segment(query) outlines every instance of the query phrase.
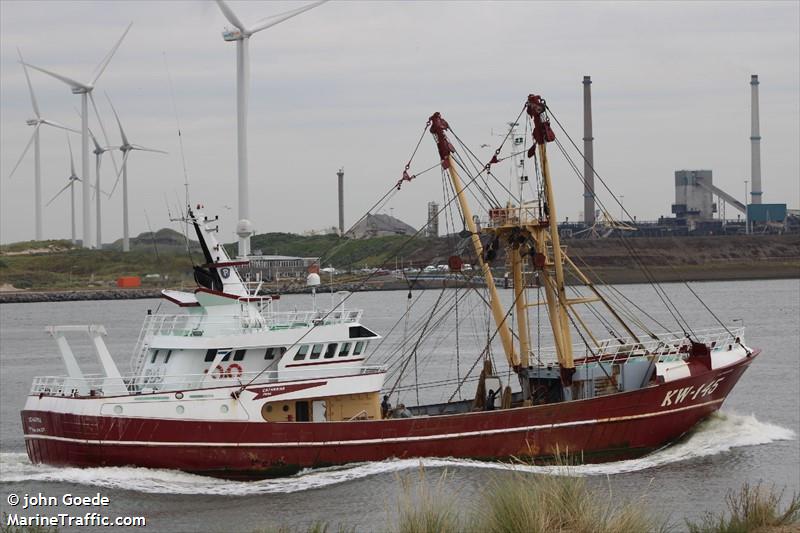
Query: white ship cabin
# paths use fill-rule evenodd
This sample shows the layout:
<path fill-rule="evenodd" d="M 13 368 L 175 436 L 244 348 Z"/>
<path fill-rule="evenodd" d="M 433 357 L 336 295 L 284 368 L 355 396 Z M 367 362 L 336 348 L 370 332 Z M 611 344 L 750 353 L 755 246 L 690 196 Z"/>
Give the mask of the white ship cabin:
<path fill-rule="evenodd" d="M 233 409 L 238 401 L 247 407 L 246 412 L 259 413 L 264 421 L 344 420 L 355 417 L 367 419 L 380 418 L 380 393 L 385 373 L 384 367 L 365 365 L 366 359 L 381 337 L 361 323 L 362 310 L 344 308 L 344 297 L 332 310 L 279 311 L 277 297 L 260 294 L 261 285 L 243 282 L 236 267 L 246 262 L 231 260 L 216 238 L 213 221 L 199 214 L 192 218 L 207 264 L 194 267 L 198 287 L 192 292 L 162 290 L 163 297 L 180 308 L 180 314 L 147 314 L 131 362 L 131 376 L 121 376 L 102 340 L 103 326 L 64 326 L 48 328 L 56 340 L 68 370 L 69 376 L 36 378 L 31 394 L 39 396 L 115 398 L 160 397 L 167 393 L 170 401 L 180 400 L 184 395 L 202 389 L 209 402 L 221 402 Z M 86 376 L 82 373 L 65 337 L 67 332 L 87 332 L 92 339 L 105 373 L 102 377 Z M 115 404 L 113 413 L 130 412 L 131 407 Z M 317 412 L 312 419 L 309 402 Z"/>
<path fill-rule="evenodd" d="M 378 367 L 368 367 L 363 364 L 374 342 L 382 337 L 360 323 L 362 310 L 344 308 L 344 298 L 333 310 L 320 310 L 280 312 L 275 297 L 260 294 L 260 284 L 251 287 L 242 280 L 236 268 L 247 261 L 232 261 L 216 238 L 216 229 L 206 217 L 198 214 L 195 227 L 208 264 L 195 268 L 198 287 L 193 293 L 163 290 L 163 296 L 180 307 L 185 313 L 147 315 L 132 366 L 135 381 L 131 384 L 138 393 L 156 390 L 240 386 L 253 380 L 257 383 L 295 382 L 311 379 L 344 377 L 378 372 Z"/>

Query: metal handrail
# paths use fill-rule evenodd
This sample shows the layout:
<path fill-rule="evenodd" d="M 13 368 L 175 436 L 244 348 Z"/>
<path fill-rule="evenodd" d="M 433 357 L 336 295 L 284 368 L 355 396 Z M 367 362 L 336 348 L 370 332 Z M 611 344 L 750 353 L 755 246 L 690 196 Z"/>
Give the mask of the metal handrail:
<path fill-rule="evenodd" d="M 340 366 L 322 373 L 317 369 L 293 369 L 274 371 L 241 373 L 235 376 L 223 375 L 217 378 L 210 377 L 206 374 L 127 375 L 122 377 L 130 395 L 137 395 L 147 392 L 160 393 L 241 385 L 255 379 L 252 385 L 294 380 L 339 377 L 349 375 L 365 375 L 386 372 L 386 367 L 382 365 L 372 365 L 370 366 Z M 35 395 L 42 394 L 65 396 L 72 396 L 75 390 L 88 390 L 90 395 L 101 395 L 108 378 L 103 376 L 79 379 L 66 376 L 36 376 L 33 381 L 29 394 Z"/>
<path fill-rule="evenodd" d="M 593 347 L 598 356 L 606 357 L 611 355 L 611 359 L 604 359 L 604 362 L 613 363 L 620 359 L 624 359 L 634 355 L 657 355 L 659 362 L 674 357 L 683 356 L 682 346 L 686 346 L 686 334 L 682 331 L 659 334 L 657 339 L 652 339 L 636 341 L 631 337 L 613 338 L 598 341 L 599 347 Z M 744 342 L 744 327 L 723 329 L 711 328 L 694 331 L 693 340 L 707 345 L 713 350 L 718 350 L 729 344 L 733 345 Z M 543 365 L 558 361 L 556 348 L 553 346 L 542 349 L 538 354 L 531 353 L 531 361 L 541 359 Z M 587 346 L 581 344 L 573 344 L 573 353 L 582 353 Z"/>
<path fill-rule="evenodd" d="M 325 310 L 285 312 L 270 312 L 262 313 L 250 311 L 227 315 L 169 314 L 148 315 L 143 326 L 146 336 L 207 336 L 211 334 L 231 334 L 310 327 L 317 325 L 356 323 L 360 321 L 363 311 L 356 309 L 346 311 L 336 310 L 329 312 Z M 142 336 L 139 346 L 144 339 Z"/>

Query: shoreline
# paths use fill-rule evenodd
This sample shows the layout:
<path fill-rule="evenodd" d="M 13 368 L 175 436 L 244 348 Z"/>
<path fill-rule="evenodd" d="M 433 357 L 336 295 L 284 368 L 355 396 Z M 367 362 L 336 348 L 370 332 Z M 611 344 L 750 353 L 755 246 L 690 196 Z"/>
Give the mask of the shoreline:
<path fill-rule="evenodd" d="M 710 268 L 699 265 L 695 268 L 650 267 L 649 271 L 658 283 L 720 281 L 739 281 L 789 279 L 800 279 L 800 266 L 794 263 L 786 264 L 774 264 L 764 263 L 758 268 L 724 265 L 716 265 Z M 0 304 L 82 301 L 123 300 L 161 298 L 161 288 L 112 289 L 29 290 L 10 290 L 0 291 Z M 387 280 L 374 280 L 363 286 L 347 283 L 334 285 L 334 289 L 355 292 L 402 290 L 434 290 L 442 288 L 443 284 L 451 288 L 460 288 L 483 285 L 463 280 L 444 280 L 409 279 L 412 283 L 410 287 L 408 281 L 391 278 Z M 650 282 L 641 271 L 622 267 L 594 268 L 594 273 L 606 284 L 642 284 Z M 279 288 L 278 294 L 296 294 L 309 293 L 311 289 L 288 285 Z M 503 290 L 503 278 L 498 278 L 497 283 L 499 289 Z M 319 292 L 330 290 L 328 286 L 317 287 Z"/>

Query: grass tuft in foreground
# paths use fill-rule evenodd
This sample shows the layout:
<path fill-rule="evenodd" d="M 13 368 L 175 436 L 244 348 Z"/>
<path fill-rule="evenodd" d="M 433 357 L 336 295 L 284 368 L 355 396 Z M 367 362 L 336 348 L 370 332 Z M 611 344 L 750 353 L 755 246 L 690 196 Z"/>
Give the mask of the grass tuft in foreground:
<path fill-rule="evenodd" d="M 418 478 L 410 475 L 398 477 L 402 490 L 397 507 L 398 520 L 397 522 L 397 533 L 457 533 L 471 529 L 461 522 L 454 496 L 448 494 L 444 489 L 448 476 L 448 471 L 444 471 L 435 484 L 431 485 L 426 475 L 425 468 L 420 466 Z"/>
<path fill-rule="evenodd" d="M 497 477 L 485 495 L 486 511 L 477 515 L 475 530 L 493 533 L 531 533 L 561 531 L 576 533 L 619 533 L 635 531 L 665 531 L 665 524 L 654 518 L 639 501 L 619 501 L 609 495 L 598 494 L 590 489 L 583 478 L 570 476 L 535 475 L 516 473 L 511 478 Z"/>
<path fill-rule="evenodd" d="M 800 520 L 800 495 L 794 494 L 786 507 L 782 509 L 783 491 L 776 491 L 774 487 L 766 488 L 760 483 L 754 486 L 746 483 L 737 491 L 730 491 L 725 498 L 729 513 L 718 516 L 708 513 L 698 524 L 687 520 L 687 526 L 690 533 L 745 533 L 755 531 L 769 531 L 772 527 L 779 531 L 784 527 L 796 526 Z"/>

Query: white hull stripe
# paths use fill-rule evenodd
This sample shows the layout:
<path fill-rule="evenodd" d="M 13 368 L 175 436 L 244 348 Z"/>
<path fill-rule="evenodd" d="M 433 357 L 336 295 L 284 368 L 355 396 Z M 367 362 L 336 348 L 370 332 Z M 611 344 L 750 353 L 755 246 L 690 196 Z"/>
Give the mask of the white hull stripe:
<path fill-rule="evenodd" d="M 206 447 L 263 448 L 340 446 L 347 445 L 363 445 L 455 439 L 460 438 L 553 429 L 649 418 L 673 414 L 714 404 L 722 404 L 723 398 L 697 404 L 664 411 L 647 413 L 636 415 L 584 420 L 569 422 L 465 432 L 403 437 L 343 440 L 339 441 L 279 442 L 272 443 L 256 442 L 249 443 L 207 442 L 167 442 L 102 440 L 82 439 L 36 434 L 25 435 L 25 439 L 35 439 L 108 446 L 182 447 Z"/>

